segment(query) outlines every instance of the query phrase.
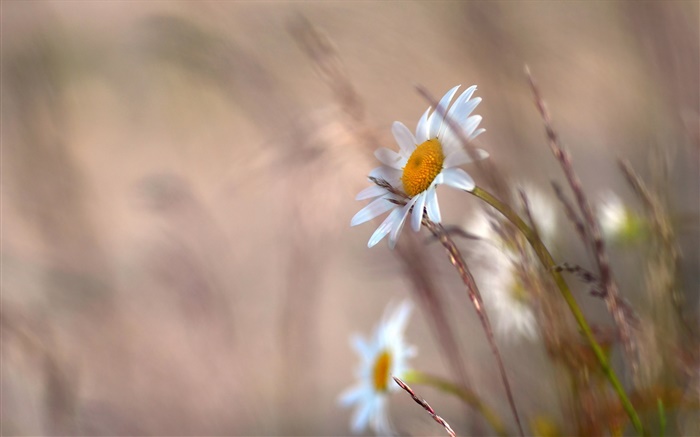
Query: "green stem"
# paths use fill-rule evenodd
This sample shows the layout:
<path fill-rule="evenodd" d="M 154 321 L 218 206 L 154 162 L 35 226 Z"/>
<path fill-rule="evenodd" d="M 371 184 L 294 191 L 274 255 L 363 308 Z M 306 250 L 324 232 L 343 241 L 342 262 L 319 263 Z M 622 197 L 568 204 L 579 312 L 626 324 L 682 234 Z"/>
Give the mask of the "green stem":
<path fill-rule="evenodd" d="M 480 399 L 475 393 L 465 387 L 459 386 L 448 380 L 435 376 L 412 370 L 405 374 L 402 379 L 407 383 L 426 385 L 433 387 L 443 392 L 456 396 L 480 413 L 496 432 L 500 437 L 507 437 L 507 432 L 499 416 Z"/>
<path fill-rule="evenodd" d="M 617 393 L 624 408 L 637 432 L 642 435 L 647 434 L 634 407 L 624 390 L 615 372 L 611 367 L 603 350 L 594 337 L 593 333 L 562 275 L 554 269 L 557 265 L 548 250 L 532 229 L 508 206 L 480 187 L 476 187 L 470 193 L 484 201 L 496 209 L 521 231 L 531 245 L 541 262 L 552 277 L 569 307 L 584 336 L 593 350 L 604 373 Z"/>

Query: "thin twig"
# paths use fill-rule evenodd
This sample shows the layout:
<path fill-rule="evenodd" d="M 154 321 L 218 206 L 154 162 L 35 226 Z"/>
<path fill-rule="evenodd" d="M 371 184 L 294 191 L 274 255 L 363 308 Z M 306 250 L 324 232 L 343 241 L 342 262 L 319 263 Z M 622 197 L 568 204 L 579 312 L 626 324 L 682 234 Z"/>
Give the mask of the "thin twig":
<path fill-rule="evenodd" d="M 452 429 L 448 423 L 441 417 L 437 415 L 433 408 L 423 399 L 416 394 L 410 387 L 399 378 L 393 375 L 393 378 L 397 384 L 411 396 L 413 400 L 424 408 L 431 416 L 435 421 L 445 428 L 448 434 L 452 437 L 456 437 L 456 433 Z"/>
<path fill-rule="evenodd" d="M 517 189 L 522 202 L 525 214 L 528 220 L 535 235 L 539 239 L 541 239 L 541 235 L 538 228 L 533 216 L 531 210 L 528 198 L 524 190 L 522 189 Z"/>
<path fill-rule="evenodd" d="M 414 370 L 411 370 L 403 375 L 404 382 L 415 384 L 421 384 L 431 386 L 442 392 L 456 396 L 480 413 L 493 429 L 500 437 L 507 437 L 508 433 L 501 419 L 496 411 L 492 409 L 472 390 L 468 388 L 454 383 L 446 379 Z"/>
<path fill-rule="evenodd" d="M 483 306 L 483 301 L 475 281 L 468 267 L 455 243 L 445 231 L 442 225 L 430 221 L 424 213 L 422 224 L 437 237 L 448 253 L 450 261 L 455 267 L 467 288 L 468 295 L 480 319 L 481 323 L 498 365 L 501 376 L 506 392 L 509 404 L 517 424 L 520 436 L 524 436 L 524 432 L 511 389 L 500 352 L 496 344 L 492 328 L 487 314 Z"/>
<path fill-rule="evenodd" d="M 592 246 L 604 291 L 606 304 L 617 326 L 626 356 L 634 378 L 637 373 L 636 347 L 632 339 L 629 323 L 620 303 L 619 291 L 612 275 L 607 253 L 596 218 L 583 190 L 581 182 L 574 170 L 570 154 L 562 148 L 558 136 L 552 126 L 551 117 L 547 109 L 528 67 L 526 65 L 526 74 L 530 84 L 538 110 L 543 120 L 551 151 L 562 167 L 584 221 L 586 232 Z"/>
<path fill-rule="evenodd" d="M 587 241 L 586 230 L 584 225 L 581 221 L 573 207 L 563 192 L 561 186 L 552 180 L 551 184 L 559 201 L 564 207 L 567 218 L 571 221 L 584 244 Z"/>

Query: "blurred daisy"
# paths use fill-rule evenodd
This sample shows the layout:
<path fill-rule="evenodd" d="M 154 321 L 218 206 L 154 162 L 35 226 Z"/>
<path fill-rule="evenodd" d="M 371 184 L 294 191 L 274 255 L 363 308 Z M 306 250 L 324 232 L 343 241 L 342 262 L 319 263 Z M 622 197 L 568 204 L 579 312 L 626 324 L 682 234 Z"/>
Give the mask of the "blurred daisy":
<path fill-rule="evenodd" d="M 644 226 L 641 219 L 623 204 L 622 200 L 617 195 L 612 192 L 607 192 L 598 206 L 598 218 L 604 238 L 609 241 L 622 243 L 631 242 L 642 236 Z"/>
<path fill-rule="evenodd" d="M 538 286 L 538 273 L 532 270 L 538 263 L 529 251 L 523 253 L 521 249 L 506 238 L 509 234 L 497 231 L 498 223 L 483 211 L 471 216 L 465 226 L 470 232 L 494 244 L 481 244 L 476 254 L 482 262 L 479 267 L 482 284 L 481 290 L 483 294 L 485 303 L 493 316 L 496 332 L 500 337 L 514 340 L 521 339 L 535 340 L 539 335 L 536 314 L 534 309 L 536 290 Z M 547 246 L 551 246 L 555 240 L 557 228 L 557 216 L 551 199 L 532 185 L 521 184 L 519 190 L 515 190 L 512 197 L 516 199 L 521 198 L 518 191 L 522 190 L 527 197 L 530 211 L 537 226 L 541 238 Z"/>
<path fill-rule="evenodd" d="M 408 370 L 407 360 L 416 354 L 416 348 L 404 343 L 403 334 L 412 309 L 410 301 L 406 300 L 394 308 L 388 308 L 382 321 L 377 327 L 372 338 L 365 340 L 361 335 L 355 335 L 351 338 L 353 347 L 361 357 L 361 362 L 357 373 L 358 383 L 353 387 L 344 392 L 339 398 L 340 404 L 344 406 L 357 405 L 351 423 L 351 428 L 354 433 L 363 432 L 369 425 L 377 435 L 394 435 L 393 429 L 387 413 L 387 398 L 390 393 L 401 389 L 396 385 L 391 376 L 403 377 Z"/>
<path fill-rule="evenodd" d="M 359 225 L 387 212 L 392 211 L 370 238 L 367 247 L 372 247 L 388 235 L 391 249 L 395 246 L 399 234 L 412 208 L 411 225 L 414 231 L 419 232 L 425 207 L 431 221 L 439 223 L 441 218 L 436 191 L 437 185 L 444 184 L 458 189 L 470 191 L 475 187 L 473 179 L 463 170 L 457 167 L 473 161 L 462 146 L 459 135 L 450 128 L 444 114 L 457 125 L 461 127 L 463 136 L 470 141 L 485 131 L 477 128 L 482 118 L 478 115 L 469 116 L 480 102 L 482 98 L 471 98 L 477 86 L 470 86 L 450 105 L 459 87 L 457 85 L 445 94 L 434 111 L 429 107 L 418 122 L 415 135 L 401 122 L 394 122 L 392 132 L 399 147 L 398 152 L 385 148 L 378 149 L 374 155 L 383 165 L 371 171 L 369 176 L 387 181 L 396 192 L 392 192 L 386 188 L 375 185 L 367 188 L 357 195 L 356 200 L 375 199 L 352 218 L 351 226 Z M 482 159 L 489 155 L 484 151 L 477 148 L 477 158 Z"/>
<path fill-rule="evenodd" d="M 526 287 L 524 279 L 513 260 L 506 256 L 501 252 L 491 248 L 492 254 L 487 258 L 493 267 L 493 271 L 486 276 L 482 288 L 485 298 L 486 305 L 491 308 L 495 323 L 497 334 L 503 338 L 535 340 L 538 336 L 537 322 L 533 307 L 533 297 Z"/>

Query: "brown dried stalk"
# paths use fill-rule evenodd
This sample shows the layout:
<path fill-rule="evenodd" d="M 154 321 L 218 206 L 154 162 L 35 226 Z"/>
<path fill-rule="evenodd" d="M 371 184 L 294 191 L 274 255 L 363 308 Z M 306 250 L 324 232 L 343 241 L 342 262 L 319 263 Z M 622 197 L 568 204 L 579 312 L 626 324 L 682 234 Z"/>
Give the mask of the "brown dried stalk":
<path fill-rule="evenodd" d="M 584 225 L 581 221 L 573 207 L 563 192 L 561 186 L 552 180 L 551 184 L 559 201 L 564 207 L 567 218 L 571 221 L 584 244 L 587 240 L 586 234 L 586 230 Z"/>
<path fill-rule="evenodd" d="M 423 399 L 416 394 L 410 387 L 399 378 L 393 375 L 393 378 L 397 384 L 411 396 L 413 400 L 424 408 L 431 416 L 435 421 L 445 428 L 448 434 L 452 437 L 456 437 L 456 433 L 452 429 L 448 423 L 441 417 L 437 415 L 433 408 Z"/>
<path fill-rule="evenodd" d="M 617 326 L 627 359 L 632 371 L 633 379 L 636 375 L 638 367 L 636 356 L 636 346 L 631 336 L 631 328 L 622 307 L 618 289 L 613 277 L 607 253 L 596 218 L 584 192 L 581 182 L 574 170 L 570 154 L 562 148 L 557 134 L 552 127 L 551 117 L 547 109 L 528 67 L 526 66 L 526 74 L 530 84 L 538 110 L 544 122 L 546 133 L 551 151 L 562 167 L 584 221 L 586 234 L 591 245 L 600 275 L 601 281 L 605 295 L 604 297 L 608 310 L 611 314 Z"/>
<path fill-rule="evenodd" d="M 450 262 L 454 265 L 467 288 L 469 297 L 480 319 L 481 323 L 498 365 L 501 376 L 506 392 L 509 404 L 517 424 L 520 436 L 524 435 L 522 425 L 519 417 L 501 355 L 497 346 L 489 318 L 483 306 L 483 301 L 475 281 L 470 271 L 459 250 L 449 235 L 441 225 L 430 221 L 424 212 L 422 224 L 437 238 L 447 251 Z"/>

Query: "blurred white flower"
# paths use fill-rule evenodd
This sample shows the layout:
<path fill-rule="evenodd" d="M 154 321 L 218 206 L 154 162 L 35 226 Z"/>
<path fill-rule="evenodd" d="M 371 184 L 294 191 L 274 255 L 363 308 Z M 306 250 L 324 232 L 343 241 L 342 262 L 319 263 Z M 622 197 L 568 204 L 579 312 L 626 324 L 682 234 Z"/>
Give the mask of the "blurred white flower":
<path fill-rule="evenodd" d="M 480 287 L 486 305 L 493 317 L 497 334 L 503 338 L 535 340 L 538 336 L 538 328 L 534 307 L 534 292 L 528 289 L 529 278 L 535 273 L 527 270 L 538 264 L 535 259 L 523 259 L 523 253 L 511 242 L 502 240 L 505 234 L 496 231 L 488 214 L 482 211 L 471 216 L 466 224 L 467 231 L 491 243 L 480 245 L 478 253 L 482 282 Z M 520 188 L 526 194 L 530 212 L 544 243 L 549 246 L 554 242 L 557 228 L 557 217 L 552 200 L 541 191 L 526 184 Z M 512 198 L 520 200 L 519 192 L 515 192 Z M 532 277 L 532 283 L 536 283 L 536 278 Z"/>
<path fill-rule="evenodd" d="M 533 301 L 531 292 L 527 290 L 521 276 L 517 270 L 517 266 L 510 257 L 492 247 L 486 256 L 492 270 L 485 277 L 481 288 L 487 308 L 490 308 L 495 322 L 497 334 L 503 338 L 535 340 L 538 336 L 537 323 L 533 307 Z"/>
<path fill-rule="evenodd" d="M 463 190 L 471 190 L 476 186 L 467 172 L 457 167 L 472 161 L 462 146 L 459 136 L 449 127 L 443 114 L 462 128 L 463 136 L 471 141 L 485 130 L 477 128 L 482 118 L 478 115 L 469 116 L 480 102 L 482 98 L 471 98 L 477 86 L 471 86 L 458 97 L 450 107 L 450 103 L 460 86 L 456 86 L 446 93 L 440 101 L 436 110 L 430 113 L 430 106 L 418 122 L 415 137 L 402 122 L 394 122 L 392 132 L 399 147 L 398 153 L 386 148 L 380 148 L 374 154 L 383 165 L 371 171 L 368 176 L 384 180 L 399 192 L 405 193 L 405 198 L 376 185 L 366 188 L 357 195 L 356 200 L 375 199 L 352 218 L 351 226 L 359 225 L 387 212 L 392 211 L 370 238 L 367 247 L 372 247 L 388 235 L 391 249 L 395 246 L 398 236 L 412 207 L 411 225 L 414 231 L 419 232 L 425 207 L 431 221 L 439 223 L 441 218 L 436 191 L 437 185 L 444 184 Z M 486 158 L 488 154 L 482 150 L 477 150 L 478 159 Z M 405 206 L 396 204 L 391 200 L 405 202 Z"/>
<path fill-rule="evenodd" d="M 598 218 L 604 238 L 611 242 L 631 242 L 639 237 L 643 236 L 643 226 L 642 219 L 625 206 L 621 199 L 614 192 L 607 192 L 603 197 L 598 206 Z"/>
<path fill-rule="evenodd" d="M 357 405 L 351 421 L 351 428 L 354 433 L 363 432 L 369 425 L 377 435 L 393 435 L 394 431 L 387 413 L 387 398 L 390 393 L 400 390 L 399 386 L 393 381 L 392 376 L 403 377 L 409 369 L 407 361 L 416 355 L 416 348 L 405 343 L 403 336 L 406 325 L 412 309 L 411 301 L 405 300 L 396 307 L 388 307 L 382 320 L 375 330 L 373 337 L 367 340 L 356 333 L 351 339 L 351 344 L 360 356 L 361 360 L 357 373 L 358 383 L 340 395 L 339 402 L 344 406 Z"/>
<path fill-rule="evenodd" d="M 611 192 L 608 192 L 600 203 L 598 213 L 598 217 L 601 227 L 603 233 L 606 238 L 612 238 L 624 229 L 627 216 L 626 210 L 620 198 L 615 194 Z"/>

